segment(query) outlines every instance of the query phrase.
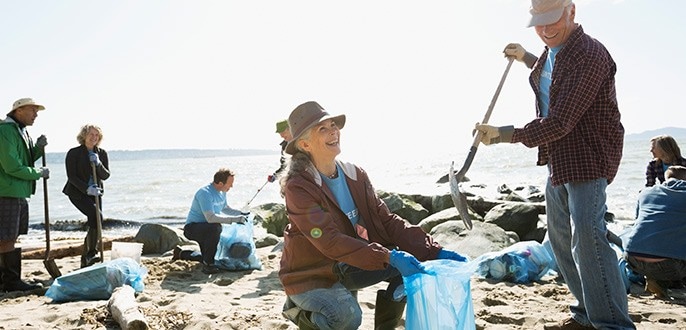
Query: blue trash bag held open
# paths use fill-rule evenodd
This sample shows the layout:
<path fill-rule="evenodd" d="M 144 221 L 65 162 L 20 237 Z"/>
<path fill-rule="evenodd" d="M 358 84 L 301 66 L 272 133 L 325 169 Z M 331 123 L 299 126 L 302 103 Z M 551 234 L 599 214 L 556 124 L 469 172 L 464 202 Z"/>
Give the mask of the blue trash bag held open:
<path fill-rule="evenodd" d="M 144 289 L 144 279 L 147 274 L 147 269 L 134 260 L 130 258 L 125 257 L 79 269 L 56 278 L 44 295 L 51 298 L 53 302 L 62 302 L 88 300 L 100 300 L 109 299 L 114 289 L 124 285 L 129 285 L 137 292 L 142 292 Z"/>
<path fill-rule="evenodd" d="M 253 237 L 253 230 L 254 214 L 249 214 L 247 221 L 243 224 L 236 223 L 226 224 L 222 224 L 222 230 L 215 258 L 215 265 L 221 269 L 230 270 L 238 270 L 261 269 L 262 265 L 260 260 L 256 257 L 255 253 L 256 249 Z"/>
<path fill-rule="evenodd" d="M 475 319 L 470 288 L 470 278 L 478 266 L 476 262 L 460 262 L 442 259 L 444 260 L 432 260 L 421 263 L 427 268 L 428 273 L 419 273 L 403 278 L 407 300 L 407 304 L 405 328 L 409 330 L 434 330 L 475 329 Z"/>

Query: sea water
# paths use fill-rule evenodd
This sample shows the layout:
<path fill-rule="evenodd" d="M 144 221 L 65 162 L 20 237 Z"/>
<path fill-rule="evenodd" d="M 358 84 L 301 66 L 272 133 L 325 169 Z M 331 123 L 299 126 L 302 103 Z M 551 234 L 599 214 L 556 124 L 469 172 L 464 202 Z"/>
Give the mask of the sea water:
<path fill-rule="evenodd" d="M 224 167 L 232 169 L 236 174 L 233 188 L 227 194 L 228 203 L 235 208 L 241 208 L 254 197 L 250 205 L 254 206 L 266 203 L 283 203 L 278 182 L 268 183 L 267 176 L 279 168 L 279 150 L 165 150 L 109 151 L 111 177 L 106 181 L 102 205 L 104 218 L 140 222 L 157 222 L 182 227 L 195 193 L 199 188 L 210 183 L 217 169 Z M 366 170 L 375 188 L 390 192 L 431 195 L 449 194 L 449 184 L 435 182 L 447 173 L 452 161 L 458 170 L 464 163 L 469 146 L 447 148 L 455 151 L 424 153 L 409 150 L 401 154 L 392 154 L 376 151 L 343 152 L 339 158 L 359 165 Z M 497 187 L 504 184 L 513 189 L 522 186 L 535 186 L 543 192 L 547 173 L 546 167 L 535 166 L 536 150 L 517 145 L 480 146 L 467 174 L 470 181 L 462 185 L 467 191 L 487 197 L 497 197 Z M 629 221 L 634 218 L 636 197 L 645 184 L 645 168 L 651 156 L 647 139 L 625 141 L 623 158 L 616 178 L 608 188 L 608 211 L 614 213 L 617 219 Z M 64 162 L 65 153 L 49 153 L 46 158 L 52 174 L 48 182 L 48 217 L 50 222 L 75 220 L 82 221 L 86 218 L 73 206 L 61 191 L 66 181 Z M 38 181 L 36 194 L 30 199 L 30 224 L 43 223 L 45 219 L 42 181 Z M 134 235 L 138 227 L 105 229 L 103 236 Z M 23 242 L 39 241 L 45 238 L 43 230 L 31 228 L 29 234 L 21 237 Z M 64 232 L 52 230 L 52 237 L 85 237 L 85 232 Z"/>

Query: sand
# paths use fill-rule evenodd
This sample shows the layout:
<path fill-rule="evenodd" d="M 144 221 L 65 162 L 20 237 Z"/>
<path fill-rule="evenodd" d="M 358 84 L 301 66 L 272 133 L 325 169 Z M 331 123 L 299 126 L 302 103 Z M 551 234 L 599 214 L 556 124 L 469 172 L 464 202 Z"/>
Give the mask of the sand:
<path fill-rule="evenodd" d="M 213 275 L 202 274 L 198 263 L 178 260 L 172 262 L 170 256 L 156 255 L 143 256 L 141 262 L 148 270 L 144 291 L 136 296 L 136 300 L 152 329 L 298 329 L 280 314 L 285 295 L 277 276 L 280 252 L 272 247 L 263 247 L 256 252 L 262 263 L 262 270 L 226 272 Z M 478 329 L 542 329 L 544 324 L 549 324 L 568 317 L 568 306 L 573 300 L 564 283 L 554 276 L 545 276 L 541 282 L 523 285 L 503 282 L 493 282 L 473 277 L 471 283 L 471 292 Z M 107 309 L 107 300 L 54 303 L 42 294 L 45 290 L 31 293 L 0 293 L 0 329 L 120 329 Z M 670 290 L 670 300 L 658 299 L 647 293 L 639 285 L 634 285 L 629 296 L 630 313 L 638 329 L 686 329 L 686 289 Z M 358 292 L 363 312 L 362 329 L 373 329 L 373 320 L 375 291 L 384 287 L 380 284 Z M 23 261 L 24 279 L 50 284 L 50 277 L 41 260 L 32 259 Z M 63 275 L 79 267 L 79 257 L 64 257 L 55 260 Z M 109 251 L 105 255 L 109 261 Z"/>

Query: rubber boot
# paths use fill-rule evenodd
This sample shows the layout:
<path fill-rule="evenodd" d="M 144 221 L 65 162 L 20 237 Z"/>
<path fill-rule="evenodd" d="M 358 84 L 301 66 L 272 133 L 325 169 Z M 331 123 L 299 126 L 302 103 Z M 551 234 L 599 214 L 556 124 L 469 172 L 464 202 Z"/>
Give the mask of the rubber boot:
<path fill-rule="evenodd" d="M 89 266 L 101 261 L 100 258 L 98 248 L 98 239 L 97 228 L 90 228 L 90 227 L 84 240 L 84 244 L 81 259 L 81 268 Z"/>
<path fill-rule="evenodd" d="M 395 329 L 399 322 L 403 314 L 406 303 L 406 299 L 399 301 L 393 301 L 386 296 L 386 290 L 378 290 L 376 297 L 376 303 L 374 319 L 374 330 L 388 330 Z"/>
<path fill-rule="evenodd" d="M 0 254 L 0 277 L 2 277 L 3 287 L 3 292 L 20 291 L 29 291 L 42 288 L 42 285 L 29 284 L 21 280 L 21 248 L 16 248 L 15 250 L 3 253 Z"/>
<path fill-rule="evenodd" d="M 311 313 L 310 311 L 306 311 L 302 310 L 298 315 L 297 324 L 299 329 L 302 330 L 314 330 L 318 329 L 316 325 L 310 320 Z"/>

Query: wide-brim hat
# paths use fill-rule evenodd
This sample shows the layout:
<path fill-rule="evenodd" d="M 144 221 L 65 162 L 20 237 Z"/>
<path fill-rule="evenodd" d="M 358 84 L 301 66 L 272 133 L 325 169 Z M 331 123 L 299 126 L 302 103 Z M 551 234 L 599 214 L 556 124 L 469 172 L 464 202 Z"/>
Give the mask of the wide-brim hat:
<path fill-rule="evenodd" d="M 561 18 L 565 8 L 572 3 L 572 0 L 532 0 L 532 5 L 530 9 L 530 13 L 532 16 L 527 27 L 549 25 L 557 22 Z"/>
<path fill-rule="evenodd" d="M 12 109 L 10 112 L 14 111 L 19 108 L 23 106 L 29 105 L 33 105 L 36 106 L 38 110 L 43 110 L 46 108 L 42 105 L 38 104 L 31 98 L 21 98 L 13 103 Z"/>
<path fill-rule="evenodd" d="M 288 118 L 288 122 L 291 132 L 292 138 L 286 147 L 285 152 L 293 156 L 297 150 L 295 145 L 298 139 L 309 129 L 323 121 L 330 119 L 334 121 L 340 130 L 344 127 L 346 120 L 345 115 L 332 116 L 321 107 L 317 102 L 310 101 L 300 105 L 293 110 Z"/>

